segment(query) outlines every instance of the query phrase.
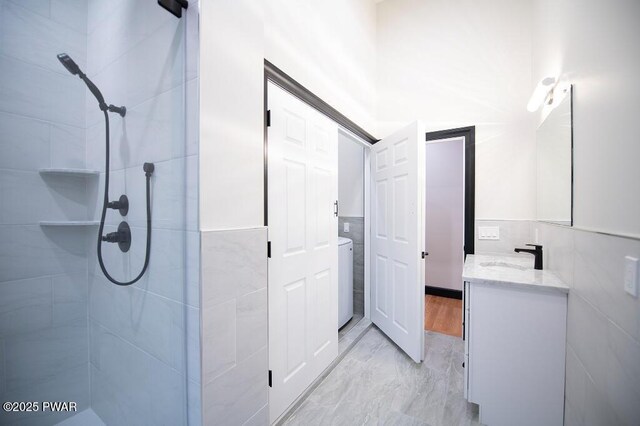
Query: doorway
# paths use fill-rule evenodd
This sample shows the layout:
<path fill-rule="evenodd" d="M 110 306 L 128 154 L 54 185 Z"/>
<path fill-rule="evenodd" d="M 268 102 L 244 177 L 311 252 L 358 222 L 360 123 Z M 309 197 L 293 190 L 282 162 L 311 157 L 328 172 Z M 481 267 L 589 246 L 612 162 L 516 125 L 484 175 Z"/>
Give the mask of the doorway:
<path fill-rule="evenodd" d="M 463 337 L 463 284 L 461 276 L 465 255 L 474 252 L 475 126 L 427 133 L 426 138 L 425 161 L 426 165 L 425 180 L 426 195 L 425 200 L 425 318 L 424 325 L 426 330 L 459 337 Z"/>
<path fill-rule="evenodd" d="M 365 153 L 367 149 L 363 143 L 342 129 L 338 132 L 338 188 L 339 214 L 338 219 L 339 251 L 339 340 L 351 330 L 364 316 L 365 297 L 364 293 L 365 261 L 364 251 L 366 236 L 364 231 L 365 227 Z"/>

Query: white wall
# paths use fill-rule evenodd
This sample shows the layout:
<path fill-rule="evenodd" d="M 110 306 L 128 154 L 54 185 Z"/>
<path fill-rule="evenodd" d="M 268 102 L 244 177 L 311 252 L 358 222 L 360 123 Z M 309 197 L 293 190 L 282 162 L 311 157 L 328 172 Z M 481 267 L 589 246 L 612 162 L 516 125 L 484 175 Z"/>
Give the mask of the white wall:
<path fill-rule="evenodd" d="M 536 0 L 534 11 L 534 82 L 550 74 L 574 85 L 574 229 L 538 223 L 539 240 L 545 247 L 545 265 L 559 274 L 571 287 L 568 311 L 568 337 L 565 418 L 565 425 L 602 424 L 638 424 L 640 417 L 640 369 L 637 361 L 640 357 L 640 299 L 629 296 L 623 289 L 623 258 L 628 255 L 640 258 L 640 191 L 635 187 L 640 181 L 640 170 L 637 166 L 640 150 L 637 138 L 631 135 L 640 112 L 640 51 L 636 45 L 640 37 L 640 3 L 634 0 L 604 1 Z M 628 235 L 634 239 L 588 231 L 595 230 Z"/>
<path fill-rule="evenodd" d="M 531 1 L 489 0 L 480 2 L 467 0 L 453 2 L 445 0 L 394 0 L 379 3 L 377 36 L 378 106 L 377 113 L 379 136 L 384 136 L 416 119 L 424 120 L 428 131 L 476 125 L 476 217 L 484 219 L 531 219 L 535 217 L 535 132 L 533 115 L 527 112 L 526 105 L 531 92 Z"/>
<path fill-rule="evenodd" d="M 640 180 L 640 169 L 637 164 L 640 153 L 640 145 L 632 134 L 640 112 L 640 81 L 637 76 L 640 65 L 640 52 L 637 43 L 640 38 L 640 3 L 633 0 L 618 0 L 605 3 L 593 0 L 582 2 L 537 0 L 535 9 L 534 68 L 533 81 L 538 81 L 544 76 L 551 75 L 574 84 L 574 171 L 575 175 L 574 222 L 576 226 L 612 232 L 627 233 L 640 236 L 640 189 L 636 188 Z"/>
<path fill-rule="evenodd" d="M 263 66 L 264 54 L 262 3 L 250 0 L 232 1 L 204 1 L 201 6 L 200 105 L 200 230 L 210 230 L 258 226 L 263 224 Z"/>
<path fill-rule="evenodd" d="M 375 61 L 375 4 L 369 0 L 343 2 L 336 0 L 326 2 L 273 0 L 267 1 L 235 0 L 231 1 L 204 1 L 201 6 L 200 105 L 200 175 L 199 218 L 203 241 L 229 238 L 234 253 L 249 253 L 265 246 L 264 240 L 253 237 L 242 240 L 243 231 L 223 232 L 203 232 L 236 228 L 255 228 L 263 225 L 263 75 L 264 57 L 371 133 L 374 121 Z M 246 335 L 246 327 L 265 325 L 259 315 L 266 315 L 266 297 L 262 297 L 267 276 L 247 272 L 231 262 L 217 262 L 222 253 L 212 252 L 210 256 L 201 256 L 202 292 L 212 297 L 203 302 L 203 325 L 201 332 L 208 345 L 203 354 L 212 353 L 215 357 L 203 360 L 202 370 L 215 372 L 204 384 L 202 406 L 205 420 L 225 418 L 241 423 L 248 419 L 249 424 L 264 424 L 268 416 L 268 406 L 263 406 L 268 389 L 266 380 L 267 356 L 263 346 L 254 353 L 241 348 L 238 336 L 235 351 L 227 343 L 234 336 Z M 257 286 L 255 292 L 227 298 L 226 288 L 237 288 L 238 280 L 244 280 L 251 286 Z M 267 261 L 263 253 L 253 258 L 259 262 Z M 239 367 L 215 371 L 221 365 Z M 263 340 L 255 339 L 252 344 L 262 344 Z M 253 330 L 260 337 L 261 330 Z M 237 301 L 238 305 L 228 310 Z"/>
<path fill-rule="evenodd" d="M 338 178 L 339 184 L 339 212 L 341 217 L 364 217 L 364 148 L 360 143 L 356 142 L 350 137 L 340 131 L 338 140 L 339 156 Z"/>
<path fill-rule="evenodd" d="M 207 230 L 259 226 L 263 224 L 263 59 L 267 59 L 371 133 L 374 126 L 375 90 L 375 4 L 368 0 L 343 2 L 336 0 L 326 2 L 277 0 L 266 2 L 240 0 L 231 2 L 203 2 L 201 13 L 201 78 L 200 213 L 201 230 Z"/>

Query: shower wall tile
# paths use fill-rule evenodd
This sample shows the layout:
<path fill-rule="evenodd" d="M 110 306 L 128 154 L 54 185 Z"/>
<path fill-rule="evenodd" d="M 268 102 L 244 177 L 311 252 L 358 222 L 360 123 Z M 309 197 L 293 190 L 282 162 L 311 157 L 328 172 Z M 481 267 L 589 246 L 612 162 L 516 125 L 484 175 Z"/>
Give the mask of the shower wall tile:
<path fill-rule="evenodd" d="M 168 365 L 133 345 L 102 326 L 92 321 L 90 325 L 91 338 L 90 349 L 91 395 L 91 406 L 106 424 L 152 424 L 181 425 L 186 424 L 186 405 L 182 396 L 186 394 L 186 378 Z M 181 347 L 179 340 L 173 343 Z"/>
<path fill-rule="evenodd" d="M 3 338 L 0 338 L 0 397 L 3 401 L 7 401 L 4 397 L 5 393 L 5 384 L 6 380 L 5 367 L 5 352 L 4 348 L 5 344 Z"/>
<path fill-rule="evenodd" d="M 200 309 L 189 306 L 186 309 L 187 335 L 187 377 L 190 382 L 200 383 L 201 373 L 200 356 L 201 352 L 200 337 Z"/>
<path fill-rule="evenodd" d="M 45 377 L 36 385 L 5 393 L 4 400 L 15 401 L 76 401 L 79 412 L 90 407 L 89 372 L 86 362 L 80 365 L 59 373 Z M 5 413 L 3 410 L 0 414 L 0 424 L 7 424 L 23 426 L 41 425 L 46 426 L 58 423 L 66 418 L 73 416 L 75 412 L 58 412 L 40 411 L 36 413 Z M 84 352 L 86 353 L 86 346 Z"/>
<path fill-rule="evenodd" d="M 85 150 L 86 144 L 86 138 L 85 129 L 56 123 L 51 123 L 50 128 L 50 167 L 57 168 L 85 168 L 86 156 Z"/>
<path fill-rule="evenodd" d="M 85 234 L 85 229 L 59 228 L 46 228 L 35 225 L 0 225 L 0 282 L 39 277 L 47 275 L 57 275 L 86 269 Z"/>
<path fill-rule="evenodd" d="M 215 424 L 217 420 L 223 418 L 230 424 L 242 424 L 263 410 L 267 403 L 268 389 L 266 372 L 268 368 L 267 333 L 267 259 L 266 254 L 267 228 L 259 228 L 203 232 L 201 237 L 202 329 L 202 407 L 204 424 Z"/>
<path fill-rule="evenodd" d="M 127 117 L 111 116 L 111 146 L 112 152 L 110 166 L 112 170 L 142 166 L 146 162 L 159 162 L 185 157 L 185 119 L 184 115 L 185 99 L 185 85 L 180 85 L 138 105 L 134 106 L 121 101 L 117 103 L 127 105 Z M 104 149 L 105 139 L 104 126 L 102 115 L 92 102 L 87 113 L 90 115 L 97 111 L 97 120 L 92 124 L 88 122 L 87 133 L 87 167 L 93 169 L 104 171 Z"/>
<path fill-rule="evenodd" d="M 41 168 L 49 167 L 50 163 L 49 148 L 49 124 L 40 121 L 5 113 L 0 113 L 0 169 L 26 170 L 35 171 Z"/>
<path fill-rule="evenodd" d="M 87 180 L 87 218 L 95 220 L 100 220 L 104 192 L 105 174 L 101 173 L 98 177 L 92 177 Z M 110 172 L 109 195 L 110 199 L 118 198 L 120 194 L 124 194 L 127 190 L 125 183 L 125 170 L 115 170 Z M 108 210 L 104 223 L 111 225 L 117 225 L 122 219 L 119 213 L 113 210 Z M 130 198 L 133 204 L 133 197 Z M 94 169 L 89 166 L 88 169 Z"/>
<path fill-rule="evenodd" d="M 4 338 L 25 333 L 49 328 L 52 324 L 53 297 L 51 277 L 40 277 L 31 279 L 5 282 L 0 283 L 0 338 Z"/>
<path fill-rule="evenodd" d="M 39 227 L 39 220 L 62 220 L 87 219 L 86 183 L 84 179 L 39 176 L 38 170 L 47 167 L 85 167 L 85 88 L 81 81 L 67 72 L 56 59 L 56 53 L 68 52 L 81 67 L 86 64 L 86 35 L 81 29 L 81 22 L 86 20 L 86 10 L 80 1 L 36 0 L 13 1 L 1 0 L 0 5 L 0 155 L 0 198 L 8 201 L 0 204 L 0 341 L 3 353 L 3 372 L 0 376 L 0 390 L 4 400 L 59 400 L 76 401 L 81 411 L 89 406 L 87 307 L 87 262 L 86 241 L 88 229 L 62 229 Z M 74 413 L 0 413 L 0 424 L 54 424 Z"/>
<path fill-rule="evenodd" d="M 187 92 L 186 119 L 187 126 L 186 131 L 187 135 L 186 138 L 187 142 L 185 155 L 190 156 L 199 154 L 199 120 L 200 116 L 199 111 L 199 78 L 195 78 L 187 82 L 186 88 Z"/>
<path fill-rule="evenodd" d="M 198 382 L 189 380 L 188 385 L 188 392 L 187 396 L 188 408 L 188 413 L 187 424 L 196 426 L 202 424 L 201 391 L 201 385 L 198 380 Z"/>
<path fill-rule="evenodd" d="M 5 390 L 9 393 L 25 389 L 32 389 L 36 388 L 49 377 L 63 374 L 69 370 L 86 364 L 88 342 L 86 318 L 66 324 L 12 336 L 5 339 L 5 361 L 6 375 Z"/>
<path fill-rule="evenodd" d="M 21 6 L 44 17 L 50 17 L 50 0 L 1 0 L 0 3 L 13 3 Z"/>
<path fill-rule="evenodd" d="M 186 80 L 186 73 L 183 20 L 171 19 L 150 35 L 127 51 L 96 74 L 91 75 L 93 81 L 103 92 L 109 103 L 127 106 L 127 109 L 132 109 L 161 95 L 170 90 L 183 85 Z M 102 120 L 102 114 L 95 106 L 91 99 L 87 97 L 87 125 L 91 127 Z M 174 99 L 175 113 L 172 118 L 180 123 L 180 127 L 184 129 L 184 89 L 179 99 Z M 181 134 L 181 143 L 185 134 Z M 88 38 L 91 43 L 92 34 Z"/>
<path fill-rule="evenodd" d="M 87 14 L 87 32 L 90 33 L 94 32 L 99 26 L 102 26 L 106 19 L 110 16 L 110 12 L 119 7 L 124 3 L 131 1 L 129 0 L 88 0 L 87 3 L 88 7 Z"/>
<path fill-rule="evenodd" d="M 108 65 L 116 60 L 147 38 L 156 34 L 160 27 L 171 22 L 175 28 L 183 24 L 172 15 L 154 4 L 150 6 L 147 0 L 130 0 L 117 2 L 98 2 L 94 1 L 89 3 L 90 16 L 95 14 L 94 9 L 102 8 L 104 3 L 112 3 L 108 10 L 102 9 L 102 17 L 100 25 L 92 27 L 88 39 L 88 46 L 89 66 L 87 71 L 90 76 L 94 76 L 101 71 Z M 131 17 L 144 16 L 142 20 L 136 21 L 136 25 L 131 25 Z"/>
<path fill-rule="evenodd" d="M 149 292 L 131 286 L 127 287 L 116 286 L 99 276 L 95 276 L 90 280 L 89 299 L 89 308 L 91 320 L 101 325 L 112 333 L 159 359 L 170 367 L 185 375 L 186 330 L 184 305 Z"/>
<path fill-rule="evenodd" d="M 0 169 L 0 198 L 12 201 L 5 203 L 0 211 L 0 224 L 13 224 L 18 225 L 37 224 L 42 220 L 84 220 L 87 214 L 85 188 L 85 183 L 83 179 L 54 176 L 42 176 L 35 172 Z"/>
<path fill-rule="evenodd" d="M 50 204 L 51 198 L 40 176 L 37 172 L 33 172 L 9 170 L 0 170 L 0 199 L 6 200 L 0 210 L 0 224 L 5 225 L 15 224 L 18 225 L 37 224 L 38 221 L 46 219 L 48 215 L 47 205 Z M 24 196 L 28 194 L 31 196 Z"/>
<path fill-rule="evenodd" d="M 76 401 L 80 410 L 89 406 L 88 394 L 89 390 L 87 349 L 88 343 L 86 316 L 69 322 L 18 334 L 4 338 L 4 367 L 6 372 L 3 383 L 4 392 L 2 400 L 19 401 Z M 43 413 L 47 417 L 40 420 L 28 415 L 16 416 L 4 414 L 6 419 L 25 418 L 25 424 L 38 424 L 38 420 L 45 424 L 51 424 L 61 420 L 66 416 Z M 0 414 L 0 424 L 6 424 L 2 418 Z"/>
<path fill-rule="evenodd" d="M 85 122 L 85 87 L 77 78 L 69 74 L 61 74 L 5 56 L 0 56 L 0 73 L 3 77 L 0 81 L 0 111 L 38 119 L 46 121 L 71 125 L 83 129 Z"/>
<path fill-rule="evenodd" d="M 182 12 L 186 14 L 186 42 L 188 47 L 186 51 L 186 80 L 191 81 L 199 76 L 200 43 L 199 42 L 200 37 L 199 32 L 200 20 L 199 22 L 200 0 L 196 0 L 191 3 L 191 7 Z M 199 117 L 199 108 L 194 116 Z"/>
<path fill-rule="evenodd" d="M 87 321 L 88 288 L 86 271 L 83 270 L 75 273 L 71 273 L 52 277 L 53 307 L 53 325 L 62 325 L 70 322 L 83 320 Z"/>
<path fill-rule="evenodd" d="M 52 20 L 65 25 L 83 34 L 87 34 L 87 24 L 88 4 L 87 0 L 50 0 L 50 15 Z"/>
<path fill-rule="evenodd" d="M 200 307 L 200 232 L 194 231 L 188 231 L 186 238 L 187 243 L 186 250 L 186 279 L 187 287 L 185 304 L 196 307 Z"/>
<path fill-rule="evenodd" d="M 86 36 L 81 33 L 51 19 L 42 16 L 16 4 L 8 2 L 4 6 L 0 28 L 0 52 L 5 55 L 49 70 L 59 74 L 69 74 L 58 61 L 56 55 L 63 52 L 68 53 L 81 68 L 86 68 Z"/>
<path fill-rule="evenodd" d="M 197 169 L 193 170 L 192 166 L 197 163 L 197 157 L 193 156 L 154 163 L 155 170 L 151 179 L 153 222 L 154 228 L 165 229 L 184 229 L 195 230 L 197 226 L 197 220 L 194 216 L 197 212 L 197 198 L 192 188 L 188 188 L 187 183 L 197 183 Z M 127 194 L 131 202 L 127 218 L 131 226 L 146 226 L 146 183 L 145 174 L 141 165 L 125 169 L 124 182 Z"/>

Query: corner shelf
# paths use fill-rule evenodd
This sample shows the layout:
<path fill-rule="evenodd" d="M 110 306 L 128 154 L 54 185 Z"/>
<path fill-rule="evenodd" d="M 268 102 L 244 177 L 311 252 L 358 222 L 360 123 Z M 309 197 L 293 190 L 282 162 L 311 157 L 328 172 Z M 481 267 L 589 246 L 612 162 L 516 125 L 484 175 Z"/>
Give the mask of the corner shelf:
<path fill-rule="evenodd" d="M 44 169 L 39 169 L 39 173 L 44 176 L 58 176 L 81 177 L 88 177 L 97 176 L 101 173 L 97 170 L 82 169 L 64 168 L 42 168 Z"/>
<path fill-rule="evenodd" d="M 83 220 L 81 221 L 40 221 L 39 223 L 41 227 L 83 227 L 98 226 L 100 222 L 98 221 L 91 221 Z"/>

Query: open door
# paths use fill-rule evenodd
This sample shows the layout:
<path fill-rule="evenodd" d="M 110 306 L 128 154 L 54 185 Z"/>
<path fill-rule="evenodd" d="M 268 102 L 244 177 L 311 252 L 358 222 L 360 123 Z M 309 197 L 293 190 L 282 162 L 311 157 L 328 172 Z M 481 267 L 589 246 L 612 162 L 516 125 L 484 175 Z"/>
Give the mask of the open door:
<path fill-rule="evenodd" d="M 338 125 L 328 118 L 269 82 L 268 89 L 268 102 L 270 113 L 270 125 L 268 132 L 268 233 L 271 252 L 268 266 L 269 356 L 272 384 L 269 394 L 270 423 L 274 423 L 337 356 L 338 352 L 338 228 L 337 205 L 338 189 L 337 172 Z"/>
<path fill-rule="evenodd" d="M 424 357 L 424 281 L 423 249 L 424 243 L 424 134 L 421 124 L 416 122 L 373 145 L 371 164 L 371 211 L 372 215 L 371 230 L 371 320 L 416 362 L 421 362 Z"/>

